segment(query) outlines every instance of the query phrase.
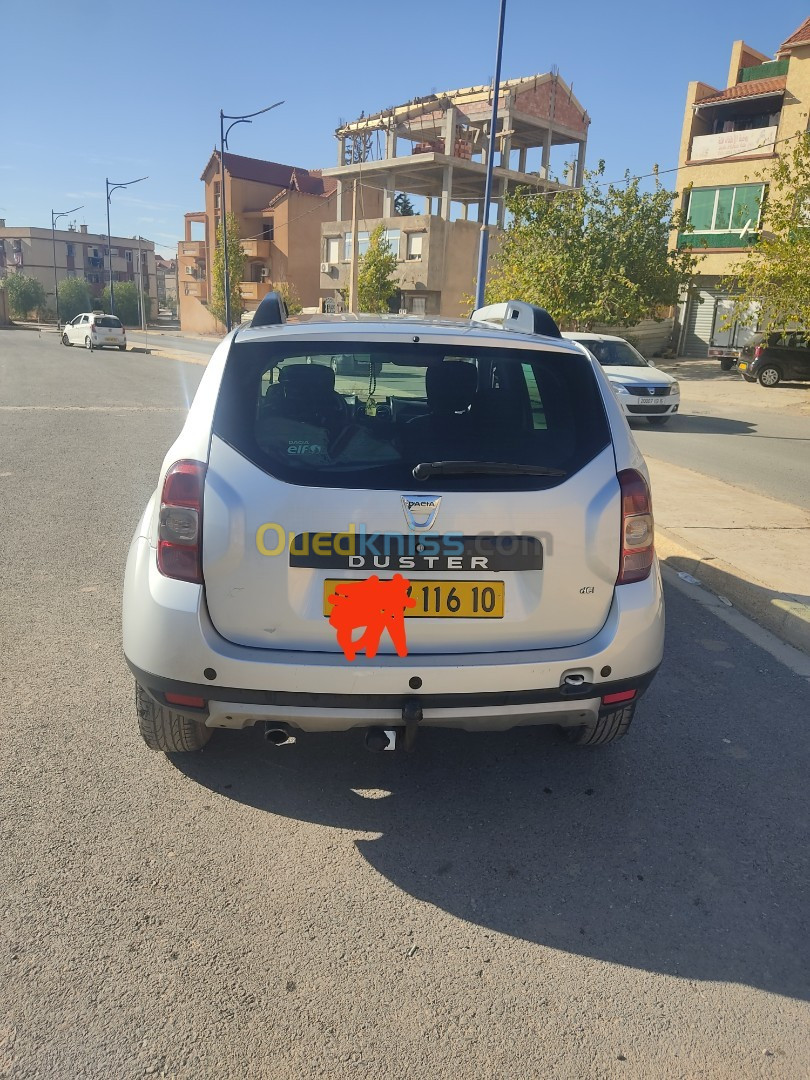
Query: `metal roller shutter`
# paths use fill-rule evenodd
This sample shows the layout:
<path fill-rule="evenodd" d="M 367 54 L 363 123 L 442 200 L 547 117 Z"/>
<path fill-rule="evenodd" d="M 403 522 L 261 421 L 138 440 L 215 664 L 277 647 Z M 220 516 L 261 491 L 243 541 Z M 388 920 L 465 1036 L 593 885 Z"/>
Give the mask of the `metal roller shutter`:
<path fill-rule="evenodd" d="M 707 357 L 714 320 L 716 297 L 716 293 L 706 290 L 702 290 L 690 299 L 687 313 L 684 351 L 686 356 L 699 357 Z"/>

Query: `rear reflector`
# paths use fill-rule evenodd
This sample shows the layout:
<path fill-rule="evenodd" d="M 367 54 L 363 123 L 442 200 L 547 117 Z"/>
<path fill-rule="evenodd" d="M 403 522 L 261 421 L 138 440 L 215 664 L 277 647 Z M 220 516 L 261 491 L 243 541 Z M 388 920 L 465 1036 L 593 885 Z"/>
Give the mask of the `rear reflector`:
<path fill-rule="evenodd" d="M 201 559 L 203 487 L 206 467 L 201 461 L 181 460 L 171 466 L 165 477 L 162 493 L 159 520 L 157 559 L 158 568 L 163 576 L 202 584 Z"/>
<path fill-rule="evenodd" d="M 165 692 L 166 703 L 201 709 L 205 707 L 206 703 L 205 698 L 199 697 Z"/>
<path fill-rule="evenodd" d="M 621 535 L 621 557 L 617 585 L 642 581 L 650 575 L 654 556 L 654 529 L 650 493 L 645 478 L 633 469 L 621 471 L 618 475 L 621 490 L 622 508 Z"/>
<path fill-rule="evenodd" d="M 603 696 L 601 700 L 603 705 L 607 705 L 616 704 L 634 699 L 636 695 L 637 691 L 635 689 L 608 694 Z"/>

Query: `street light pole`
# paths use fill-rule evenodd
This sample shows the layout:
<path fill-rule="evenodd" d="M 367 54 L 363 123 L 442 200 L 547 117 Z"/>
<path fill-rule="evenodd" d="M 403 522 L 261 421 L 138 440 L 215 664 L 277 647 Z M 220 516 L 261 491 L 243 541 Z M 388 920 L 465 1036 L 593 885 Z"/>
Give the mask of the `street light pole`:
<path fill-rule="evenodd" d="M 488 247 L 488 231 L 497 122 L 503 41 L 506 5 L 506 0 L 501 0 L 500 7 L 492 110 L 489 137 L 483 213 L 480 230 L 476 293 L 476 308 L 484 306 Z"/>
<path fill-rule="evenodd" d="M 253 118 L 270 111 L 283 104 L 283 100 L 251 114 L 246 114 L 242 116 L 229 116 L 220 109 L 220 217 L 222 229 L 223 256 L 224 270 L 224 293 L 225 323 L 227 332 L 231 330 L 231 305 L 229 263 L 227 240 L 226 202 L 225 197 L 225 176 L 224 153 L 227 146 L 227 137 L 233 126 L 242 123 L 251 123 Z M 223 124 L 225 120 L 232 121 L 226 130 Z"/>
<path fill-rule="evenodd" d="M 65 212 L 55 212 L 52 208 L 51 212 L 52 222 L 52 241 L 54 269 L 55 301 L 57 325 L 57 329 L 61 328 L 59 313 L 58 282 L 57 277 L 55 235 L 55 223 L 61 216 L 67 216 L 85 207 L 80 206 Z"/>
<path fill-rule="evenodd" d="M 110 314 L 114 314 L 114 292 L 112 262 L 112 252 L 110 222 L 110 210 L 111 194 L 115 190 L 129 187 L 148 178 L 148 175 L 125 183 L 112 183 L 106 177 L 107 228 L 109 275 L 110 299 Z"/>

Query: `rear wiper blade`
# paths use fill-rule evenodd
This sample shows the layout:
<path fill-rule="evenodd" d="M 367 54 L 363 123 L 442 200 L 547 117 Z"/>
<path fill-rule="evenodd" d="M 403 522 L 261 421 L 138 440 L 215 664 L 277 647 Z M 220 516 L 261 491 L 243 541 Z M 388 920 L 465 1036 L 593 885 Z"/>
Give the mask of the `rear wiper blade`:
<path fill-rule="evenodd" d="M 416 480 L 423 480 L 435 475 L 516 475 L 562 477 L 568 475 L 565 471 L 555 468 L 536 465 L 501 462 L 489 462 L 470 460 L 449 460 L 433 462 L 422 462 L 413 467 L 412 474 Z"/>

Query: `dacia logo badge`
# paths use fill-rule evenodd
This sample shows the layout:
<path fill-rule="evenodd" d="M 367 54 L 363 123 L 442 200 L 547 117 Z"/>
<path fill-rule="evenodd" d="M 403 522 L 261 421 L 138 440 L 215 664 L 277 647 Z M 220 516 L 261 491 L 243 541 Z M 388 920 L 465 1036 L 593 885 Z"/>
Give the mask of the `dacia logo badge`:
<path fill-rule="evenodd" d="M 415 532 L 421 532 L 429 530 L 433 526 L 439 510 L 441 500 L 441 496 L 413 495 L 402 495 L 401 499 L 404 513 L 408 527 Z"/>

